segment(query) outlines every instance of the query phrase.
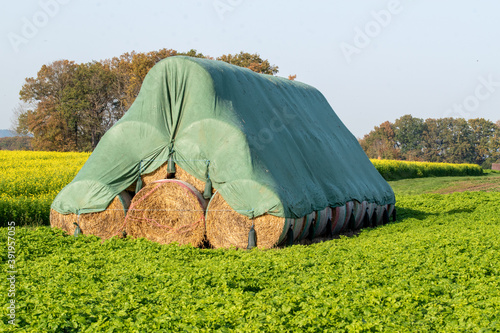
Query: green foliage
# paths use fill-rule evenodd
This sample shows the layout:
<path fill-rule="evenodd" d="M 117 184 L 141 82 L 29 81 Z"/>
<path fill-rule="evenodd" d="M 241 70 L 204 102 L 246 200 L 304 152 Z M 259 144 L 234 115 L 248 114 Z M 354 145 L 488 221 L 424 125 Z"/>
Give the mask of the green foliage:
<path fill-rule="evenodd" d="M 393 180 L 414 178 L 431 177 L 460 176 L 479 176 L 483 174 L 483 170 L 480 166 L 473 164 L 460 164 L 442 163 L 420 162 L 413 162 L 390 160 L 374 160 L 372 162 L 381 175 L 387 180 Z"/>
<path fill-rule="evenodd" d="M 395 121 L 394 126 L 395 137 L 396 145 L 400 148 L 402 156 L 408 156 L 410 160 L 415 160 L 419 155 L 419 153 L 422 147 L 422 136 L 424 129 L 424 123 L 423 119 L 415 118 L 410 115 L 405 115 Z"/>
<path fill-rule="evenodd" d="M 396 331 L 413 332 L 492 332 L 500 330 L 500 244 L 497 240 L 500 229 L 500 193 L 478 193 L 432 194 L 397 197 L 399 221 L 374 229 L 363 230 L 358 237 L 337 239 L 309 246 L 295 246 L 274 250 L 212 250 L 156 244 L 146 240 L 114 239 L 103 243 L 96 237 L 80 236 L 76 238 L 46 227 L 30 228 L 17 228 L 17 323 L 15 329 L 7 324 L 6 312 L 1 313 L 0 330 L 8 332 L 240 332 L 392 332 Z M 0 229 L 0 242 L 6 244 L 7 230 Z M 8 293 L 0 293 L 0 301 L 6 305 Z"/>

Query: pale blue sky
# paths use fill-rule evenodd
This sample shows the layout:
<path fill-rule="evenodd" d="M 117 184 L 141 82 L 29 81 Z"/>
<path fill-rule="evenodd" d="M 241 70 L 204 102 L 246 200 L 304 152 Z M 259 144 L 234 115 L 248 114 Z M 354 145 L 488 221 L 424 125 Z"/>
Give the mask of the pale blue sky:
<path fill-rule="evenodd" d="M 489 0 L 446 0 L 436 1 L 424 0 L 292 1 L 233 0 L 133 1 L 25 0 L 6 4 L 0 15 L 0 128 L 10 128 L 13 108 L 19 103 L 18 94 L 26 77 L 35 76 L 42 65 L 61 59 L 85 62 L 113 57 L 132 50 L 144 52 L 166 48 L 186 51 L 192 48 L 212 56 L 242 51 L 255 52 L 279 66 L 279 76 L 296 74 L 298 80 L 318 88 L 341 119 L 356 137 L 361 137 L 386 120 L 393 121 L 406 113 L 423 118 L 438 118 L 449 116 L 472 118 L 482 117 L 496 122 L 500 118 L 500 2 Z M 29 30 L 26 26 L 37 23 L 37 31 Z"/>

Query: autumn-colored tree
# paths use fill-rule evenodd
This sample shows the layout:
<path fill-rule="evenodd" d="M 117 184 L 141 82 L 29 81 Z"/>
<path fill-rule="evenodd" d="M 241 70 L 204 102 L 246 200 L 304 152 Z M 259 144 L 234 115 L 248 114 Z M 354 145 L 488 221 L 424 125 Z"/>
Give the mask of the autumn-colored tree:
<path fill-rule="evenodd" d="M 215 59 L 222 61 L 238 66 L 248 68 L 253 71 L 259 73 L 265 74 L 274 75 L 278 73 L 278 66 L 271 65 L 268 60 L 263 60 L 258 53 L 252 54 L 242 51 L 238 54 L 234 55 L 230 54 L 220 56 Z"/>
<path fill-rule="evenodd" d="M 69 129 L 71 125 L 71 121 L 60 107 L 64 92 L 66 88 L 73 84 L 73 77 L 76 70 L 77 66 L 74 62 L 66 60 L 60 60 L 47 65 L 43 65 L 36 78 L 27 78 L 20 92 L 20 99 L 28 104 L 28 109 L 20 114 L 20 122 L 26 124 L 28 129 L 34 136 L 32 143 L 33 147 L 37 150 L 59 150 L 64 151 L 73 150 L 75 146 L 71 135 Z"/>
<path fill-rule="evenodd" d="M 213 61 L 213 57 L 207 56 L 200 53 L 196 51 L 198 50 L 192 49 L 187 52 L 178 52 L 177 55 L 190 56 L 188 57 L 203 58 L 212 59 Z"/>
<path fill-rule="evenodd" d="M 297 75 L 295 74 L 293 75 L 289 75 L 288 78 L 289 80 L 294 81 L 296 79 Z"/>
<path fill-rule="evenodd" d="M 149 71 L 156 63 L 165 58 L 177 55 L 177 51 L 170 49 L 162 49 L 157 51 L 153 51 L 146 53 L 138 53 L 134 51 L 130 53 L 125 53 L 118 57 L 102 61 L 103 64 L 107 64 L 112 71 L 117 75 L 117 80 L 115 83 L 115 89 L 120 92 L 118 101 L 121 107 L 126 110 L 132 105 L 140 90 L 143 81 Z"/>
<path fill-rule="evenodd" d="M 362 147 L 368 156 L 369 158 L 390 159 L 397 159 L 399 156 L 399 151 L 396 147 L 394 128 L 394 125 L 388 121 L 387 121 L 378 126 L 377 126 L 368 134 L 364 136 L 364 138 L 359 141 Z"/>

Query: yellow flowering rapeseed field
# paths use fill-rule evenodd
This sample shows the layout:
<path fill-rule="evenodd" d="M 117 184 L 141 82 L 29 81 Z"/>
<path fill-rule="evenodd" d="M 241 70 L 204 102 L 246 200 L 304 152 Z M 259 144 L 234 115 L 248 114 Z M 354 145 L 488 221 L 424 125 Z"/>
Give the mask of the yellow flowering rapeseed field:
<path fill-rule="evenodd" d="M 430 177 L 457 176 L 475 176 L 483 174 L 483 170 L 479 165 L 473 164 L 459 164 L 443 163 L 421 162 L 416 162 L 393 160 L 382 160 L 372 159 L 371 161 L 383 177 L 387 180 L 394 180 L 411 178 Z"/>
<path fill-rule="evenodd" d="M 73 179 L 90 155 L 90 153 L 34 152 L 30 151 L 0 151 L 0 226 L 6 226 L 8 221 L 14 221 L 18 224 L 49 224 L 49 217 L 50 205 L 59 191 Z"/>

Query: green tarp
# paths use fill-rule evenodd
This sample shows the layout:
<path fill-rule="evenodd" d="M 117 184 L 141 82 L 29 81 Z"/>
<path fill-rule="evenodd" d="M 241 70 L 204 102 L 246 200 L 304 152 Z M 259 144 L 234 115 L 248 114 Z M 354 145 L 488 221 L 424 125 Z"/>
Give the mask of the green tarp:
<path fill-rule="evenodd" d="M 381 205 L 395 202 L 394 193 L 369 160 L 355 138 L 336 115 L 322 94 L 311 86 L 283 78 L 260 74 L 222 62 L 204 59 L 177 56 L 165 59 L 156 64 L 147 75 L 137 98 L 129 110 L 103 137 L 77 176 L 58 194 L 51 207 L 60 213 L 90 213 L 104 210 L 116 195 L 138 180 L 139 175 L 152 172 L 166 162 L 170 155 L 180 167 L 205 182 L 207 173 L 214 186 L 233 209 L 249 217 L 254 217 L 267 213 L 283 217 L 297 218 L 329 206 L 340 206 L 351 200 L 374 202 Z"/>

